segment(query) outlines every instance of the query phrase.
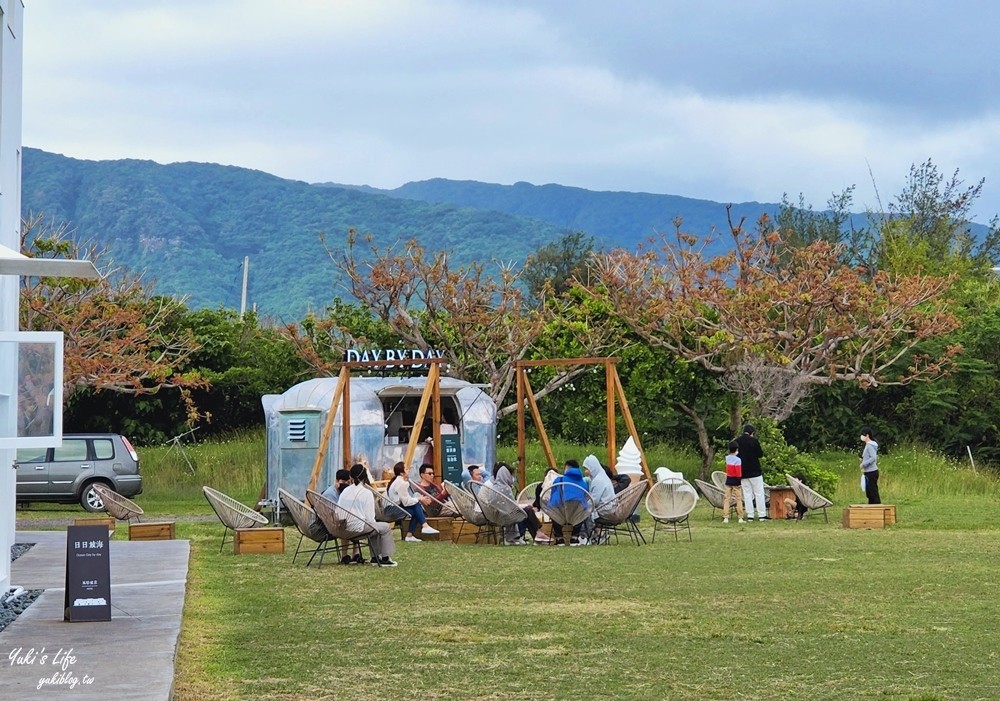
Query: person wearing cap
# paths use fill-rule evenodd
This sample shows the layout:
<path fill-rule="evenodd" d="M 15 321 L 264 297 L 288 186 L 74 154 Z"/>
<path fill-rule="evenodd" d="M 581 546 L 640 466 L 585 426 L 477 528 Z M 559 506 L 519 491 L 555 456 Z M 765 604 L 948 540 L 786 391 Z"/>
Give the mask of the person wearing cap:
<path fill-rule="evenodd" d="M 357 517 L 347 516 L 347 526 L 349 530 L 360 533 L 368 530 L 368 524 L 373 524 L 378 534 L 372 541 L 373 559 L 372 564 L 394 567 L 398 564 L 390 558 L 395 552 L 395 543 L 390 525 L 385 523 L 376 521 L 374 497 L 371 491 L 364 487 L 366 468 L 361 464 L 354 464 L 350 470 L 352 483 L 344 489 L 339 498 L 338 505 Z"/>
<path fill-rule="evenodd" d="M 741 462 L 741 485 L 747 521 L 752 521 L 754 517 L 754 505 L 756 505 L 757 516 L 760 521 L 770 520 L 767 511 L 764 490 L 764 483 L 760 459 L 765 456 L 756 434 L 756 428 L 751 424 L 745 424 L 743 433 L 736 441 Z"/>

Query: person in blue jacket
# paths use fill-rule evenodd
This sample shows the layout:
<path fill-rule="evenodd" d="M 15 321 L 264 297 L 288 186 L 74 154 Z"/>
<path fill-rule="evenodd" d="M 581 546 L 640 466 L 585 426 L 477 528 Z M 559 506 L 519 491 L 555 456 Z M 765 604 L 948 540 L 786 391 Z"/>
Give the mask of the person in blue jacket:
<path fill-rule="evenodd" d="M 575 458 L 566 461 L 563 474 L 556 478 L 551 489 L 549 500 L 549 506 L 555 508 L 563 507 L 575 501 L 585 508 L 588 503 L 588 489 L 578 462 Z M 565 545 L 562 525 L 553 521 L 552 529 L 557 545 Z M 580 541 L 580 534 L 584 524 L 582 522 L 572 527 L 571 545 L 578 545 Z"/>

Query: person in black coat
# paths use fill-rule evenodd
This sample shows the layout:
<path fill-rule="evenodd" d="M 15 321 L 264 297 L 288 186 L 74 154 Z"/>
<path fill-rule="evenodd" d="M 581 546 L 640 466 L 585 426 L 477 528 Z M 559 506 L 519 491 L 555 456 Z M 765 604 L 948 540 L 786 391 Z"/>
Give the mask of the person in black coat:
<path fill-rule="evenodd" d="M 769 520 L 765 501 L 764 484 L 760 459 L 765 455 L 756 434 L 754 425 L 748 424 L 744 426 L 742 435 L 736 439 L 742 464 L 742 475 L 741 484 L 747 521 L 752 521 L 754 517 L 754 508 L 756 504 L 757 520 Z"/>

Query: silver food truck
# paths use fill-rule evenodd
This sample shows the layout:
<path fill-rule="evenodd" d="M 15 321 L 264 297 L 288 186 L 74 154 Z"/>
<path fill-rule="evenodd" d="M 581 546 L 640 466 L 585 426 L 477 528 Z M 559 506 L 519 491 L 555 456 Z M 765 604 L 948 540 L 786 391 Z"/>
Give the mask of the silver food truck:
<path fill-rule="evenodd" d="M 421 426 L 414 425 L 427 377 L 351 377 L 349 389 L 350 450 L 352 457 L 364 456 L 375 479 L 379 479 L 383 470 L 404 459 L 409 441 L 415 431 L 420 442 L 409 467 L 414 477 L 422 462 L 433 462 L 432 423 L 429 410 Z M 337 376 L 308 380 L 292 387 L 280 395 L 265 395 L 262 399 L 266 425 L 267 451 L 267 500 L 277 504 L 279 487 L 302 499 L 310 480 L 322 433 L 338 382 Z M 440 382 L 443 479 L 457 482 L 462 468 L 471 465 L 492 466 L 496 453 L 496 407 L 490 396 L 477 386 L 455 378 L 441 377 Z M 337 469 L 343 467 L 342 429 L 343 423 L 342 408 L 338 408 L 316 487 L 319 492 L 330 485 Z"/>

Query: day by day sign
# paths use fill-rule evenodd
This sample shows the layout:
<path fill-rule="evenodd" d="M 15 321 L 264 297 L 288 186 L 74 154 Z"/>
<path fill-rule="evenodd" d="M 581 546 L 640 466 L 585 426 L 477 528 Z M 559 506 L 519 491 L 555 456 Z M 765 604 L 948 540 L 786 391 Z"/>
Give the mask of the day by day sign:
<path fill-rule="evenodd" d="M 96 526 L 70 526 L 67 530 L 66 574 L 64 604 L 64 620 L 72 622 L 89 621 L 111 621 L 111 597 L 109 535 L 106 525 Z"/>

